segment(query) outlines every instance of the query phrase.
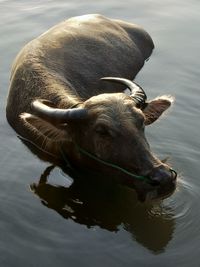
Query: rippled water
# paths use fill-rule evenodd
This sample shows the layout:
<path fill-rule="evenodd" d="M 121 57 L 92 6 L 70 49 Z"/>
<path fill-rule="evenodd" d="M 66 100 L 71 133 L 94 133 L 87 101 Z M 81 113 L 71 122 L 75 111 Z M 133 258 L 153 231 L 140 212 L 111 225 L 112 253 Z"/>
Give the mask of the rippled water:
<path fill-rule="evenodd" d="M 199 73 L 200 21 L 200 3 L 196 0 L 168 0 L 164 1 L 152 0 L 146 1 L 142 0 L 114 1 L 54 1 L 22 1 L 0 0 L 0 29 L 1 33 L 0 50 L 0 67 L 1 87 L 0 110 L 2 115 L 0 119 L 1 151 L 0 166 L 0 267 L 41 266 L 121 266 L 179 266 L 196 267 L 200 266 L 199 254 L 200 250 L 200 190 L 199 167 L 200 150 L 199 133 L 200 129 L 199 110 L 199 91 L 200 77 Z M 10 69 L 14 57 L 23 45 L 55 24 L 69 17 L 88 13 L 100 13 L 113 18 L 119 18 L 140 24 L 152 35 L 156 48 L 151 58 L 137 77 L 136 81 L 145 88 L 150 97 L 163 94 L 173 94 L 176 98 L 175 105 L 166 117 L 145 130 L 153 150 L 162 158 L 169 156 L 174 167 L 180 174 L 179 186 L 174 194 L 163 202 L 141 204 L 136 201 L 134 193 L 126 188 L 119 188 L 111 192 L 107 189 L 86 184 L 70 186 L 72 181 L 57 168 L 53 169 L 33 156 L 21 143 L 7 123 L 5 117 L 5 108 Z M 41 183 L 49 177 L 47 184 Z"/>

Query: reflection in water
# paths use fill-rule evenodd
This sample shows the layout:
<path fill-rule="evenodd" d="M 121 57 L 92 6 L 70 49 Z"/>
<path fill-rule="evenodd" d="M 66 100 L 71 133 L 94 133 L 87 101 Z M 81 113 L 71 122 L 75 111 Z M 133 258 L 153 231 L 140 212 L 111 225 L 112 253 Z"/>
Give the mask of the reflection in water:
<path fill-rule="evenodd" d="M 71 219 L 77 223 L 86 225 L 88 227 L 97 226 L 110 231 L 118 231 L 121 227 L 130 232 L 134 240 L 135 240 L 154 253 L 159 253 L 163 251 L 171 239 L 172 238 L 175 225 L 172 210 L 163 207 L 161 203 L 154 204 L 150 203 L 143 204 L 137 201 L 137 198 L 132 190 L 124 187 L 117 186 L 112 188 L 104 183 L 94 179 L 82 179 L 76 180 L 70 187 L 58 186 L 52 185 L 48 183 L 47 178 L 55 166 L 49 166 L 41 176 L 38 184 L 32 184 L 31 188 L 36 195 L 40 198 L 43 205 L 56 211 L 65 219 Z"/>

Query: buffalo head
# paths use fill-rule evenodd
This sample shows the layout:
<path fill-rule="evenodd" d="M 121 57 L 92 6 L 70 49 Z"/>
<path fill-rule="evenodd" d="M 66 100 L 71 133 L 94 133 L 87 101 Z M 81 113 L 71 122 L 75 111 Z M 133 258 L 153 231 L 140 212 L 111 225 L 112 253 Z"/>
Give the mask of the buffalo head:
<path fill-rule="evenodd" d="M 62 141 L 62 150 L 73 165 L 79 168 L 92 170 L 105 176 L 109 176 L 113 177 L 121 183 L 134 188 L 141 200 L 148 198 L 156 198 L 165 196 L 171 193 L 175 189 L 176 179 L 176 175 L 169 166 L 158 159 L 152 152 L 145 136 L 145 127 L 151 124 L 158 119 L 165 110 L 169 108 L 173 100 L 171 97 L 165 96 L 160 97 L 147 102 L 145 93 L 141 87 L 127 79 L 107 77 L 102 79 L 108 81 L 121 83 L 127 86 L 131 92 L 130 96 L 123 93 L 113 93 L 96 95 L 83 102 L 77 104 L 76 108 L 66 109 L 51 107 L 50 103 L 37 100 L 33 102 L 33 111 L 34 115 L 23 115 L 23 119 L 25 120 L 44 134 L 52 135 L 56 142 Z M 137 176 L 148 178 L 146 179 L 137 179 Z M 133 176 L 127 174 L 132 172 Z"/>

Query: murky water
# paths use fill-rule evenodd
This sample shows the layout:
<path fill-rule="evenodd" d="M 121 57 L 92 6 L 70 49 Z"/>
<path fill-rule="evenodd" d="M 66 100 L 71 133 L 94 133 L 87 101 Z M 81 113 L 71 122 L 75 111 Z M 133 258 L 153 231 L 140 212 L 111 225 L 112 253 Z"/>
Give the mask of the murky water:
<path fill-rule="evenodd" d="M 162 1 L 154 0 L 104 1 L 55 1 L 49 0 L 42 1 L 0 0 L 0 30 L 1 34 L 0 49 L 0 73 L 1 87 L 0 110 L 2 115 L 0 119 L 1 152 L 0 161 L 1 172 L 0 177 L 0 266 L 5 267 L 38 266 L 82 266 L 155 266 L 179 266 L 196 267 L 200 266 L 200 190 L 199 167 L 200 150 L 199 133 L 200 129 L 199 110 L 199 91 L 200 77 L 199 73 L 200 21 L 200 3 L 196 0 L 170 0 Z M 55 24 L 69 17 L 88 13 L 100 13 L 113 18 L 119 18 L 140 24 L 152 35 L 156 48 L 151 58 L 137 77 L 136 81 L 145 88 L 150 97 L 163 94 L 170 94 L 176 97 L 175 105 L 166 117 L 148 128 L 146 133 L 153 149 L 161 158 L 169 155 L 174 168 L 182 175 L 175 194 L 162 202 L 144 205 L 137 202 L 132 191 L 125 188 L 119 188 L 111 192 L 97 185 L 96 189 L 86 184 L 70 187 L 72 181 L 57 168 L 53 169 L 33 156 L 23 145 L 5 120 L 5 109 L 11 63 L 17 53 L 23 45 Z M 38 182 L 48 178 L 47 184 Z"/>

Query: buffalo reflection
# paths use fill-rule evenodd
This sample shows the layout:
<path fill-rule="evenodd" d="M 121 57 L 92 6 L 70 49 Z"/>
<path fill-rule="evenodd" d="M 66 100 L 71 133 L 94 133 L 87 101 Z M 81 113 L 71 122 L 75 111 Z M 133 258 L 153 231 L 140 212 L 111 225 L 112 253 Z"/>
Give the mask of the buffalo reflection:
<path fill-rule="evenodd" d="M 65 219 L 72 219 L 74 222 L 85 225 L 89 228 L 95 226 L 112 231 L 117 231 L 123 228 L 131 233 L 132 237 L 145 247 L 155 253 L 161 253 L 165 248 L 171 239 L 173 235 L 175 224 L 173 217 L 172 210 L 163 207 L 161 203 L 154 204 L 150 203 L 143 204 L 137 201 L 137 197 L 133 191 L 127 188 L 118 186 L 109 186 L 105 184 L 97 179 L 75 179 L 71 186 L 67 187 L 61 186 L 56 186 L 48 183 L 47 179 L 54 167 L 55 166 L 49 166 L 41 176 L 38 184 L 32 184 L 31 188 L 36 195 L 40 198 L 43 205 L 56 211 Z"/>

